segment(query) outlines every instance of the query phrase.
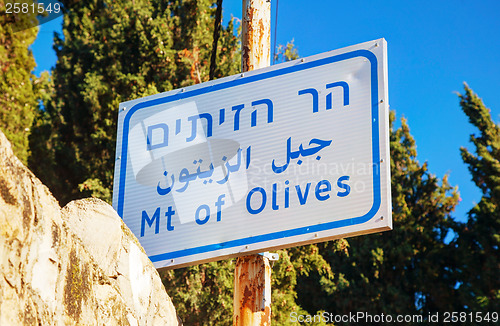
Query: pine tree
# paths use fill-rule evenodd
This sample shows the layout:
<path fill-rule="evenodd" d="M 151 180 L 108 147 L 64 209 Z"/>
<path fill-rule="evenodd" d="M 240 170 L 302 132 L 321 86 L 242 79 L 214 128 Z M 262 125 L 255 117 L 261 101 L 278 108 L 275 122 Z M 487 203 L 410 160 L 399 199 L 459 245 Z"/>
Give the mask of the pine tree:
<path fill-rule="evenodd" d="M 0 0 L 0 128 L 11 142 L 14 152 L 18 158 L 26 164 L 28 156 L 28 137 L 38 104 L 37 102 L 41 81 L 31 73 L 36 65 L 29 46 L 34 42 L 38 31 L 36 18 L 33 14 L 21 13 L 6 13 L 6 4 L 14 2 Z M 24 1 L 29 5 L 31 1 Z"/>
<path fill-rule="evenodd" d="M 49 187 L 61 204 L 76 198 L 94 195 L 110 201 L 113 174 L 118 103 L 208 80 L 209 61 L 211 48 L 214 9 L 211 1 L 149 1 L 145 0 L 127 1 L 118 0 L 68 1 L 62 1 L 65 9 L 63 28 L 63 36 L 56 36 L 55 47 L 58 59 L 53 75 L 54 91 L 44 110 L 40 111 L 31 139 L 32 154 L 29 161 L 30 167 Z M 232 31 L 233 27 L 232 23 L 222 30 L 219 46 L 216 77 L 237 73 L 239 68 L 237 40 Z"/>
<path fill-rule="evenodd" d="M 500 126 L 493 122 L 489 109 L 484 106 L 483 101 L 465 84 L 465 94 L 459 94 L 461 108 L 468 117 L 470 123 L 479 129 L 479 135 L 471 135 L 470 139 L 475 147 L 475 155 L 465 148 L 461 148 L 461 154 L 463 161 L 467 164 L 473 180 L 482 192 L 482 197 L 479 203 L 468 212 L 468 221 L 457 228 L 458 238 L 456 242 L 460 264 L 457 269 L 458 290 L 460 297 L 461 308 L 467 308 L 473 311 L 492 312 L 500 310 L 500 202 Z"/>
<path fill-rule="evenodd" d="M 449 311 L 453 300 L 454 283 L 448 270 L 450 265 L 451 249 L 444 240 L 454 223 L 450 215 L 459 200 L 457 190 L 451 188 L 445 176 L 441 182 L 427 170 L 427 163 L 421 164 L 417 161 L 415 141 L 410 134 L 406 121 L 402 119 L 401 127 L 396 130 L 391 129 L 390 137 L 391 157 L 391 176 L 393 219 L 393 231 L 376 234 L 366 235 L 348 239 L 348 250 L 334 250 L 331 242 L 320 246 L 320 252 L 329 263 L 334 273 L 333 279 L 318 275 L 307 280 L 301 280 L 299 288 L 299 302 L 309 311 L 324 309 L 329 312 L 339 314 L 361 311 L 372 314 L 425 314 L 431 311 Z M 392 126 L 396 115 L 391 111 L 390 120 Z M 315 300 L 308 299 L 315 294 Z"/>

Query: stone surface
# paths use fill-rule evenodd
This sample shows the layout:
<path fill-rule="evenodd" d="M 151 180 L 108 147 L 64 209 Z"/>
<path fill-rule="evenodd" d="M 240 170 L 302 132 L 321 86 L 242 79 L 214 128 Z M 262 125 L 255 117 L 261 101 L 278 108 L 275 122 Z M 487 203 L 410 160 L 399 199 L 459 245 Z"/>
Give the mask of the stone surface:
<path fill-rule="evenodd" d="M 165 290 L 157 272 L 145 254 L 137 239 L 123 223 L 112 207 L 100 200 L 91 198 L 71 202 L 62 209 L 44 185 L 13 155 L 10 145 L 0 130 L 0 325 L 178 325 L 175 309 Z"/>

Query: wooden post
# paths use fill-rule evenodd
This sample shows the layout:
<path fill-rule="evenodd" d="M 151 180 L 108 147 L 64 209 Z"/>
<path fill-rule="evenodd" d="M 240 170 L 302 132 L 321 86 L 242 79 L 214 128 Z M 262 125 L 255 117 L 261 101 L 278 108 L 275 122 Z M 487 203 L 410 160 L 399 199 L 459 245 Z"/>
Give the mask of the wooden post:
<path fill-rule="evenodd" d="M 267 255 L 258 254 L 237 258 L 235 273 L 233 326 L 244 326 L 271 325 L 271 269 Z M 271 17 L 270 0 L 243 0 L 242 27 L 242 72 L 270 66 L 270 23 Z"/>

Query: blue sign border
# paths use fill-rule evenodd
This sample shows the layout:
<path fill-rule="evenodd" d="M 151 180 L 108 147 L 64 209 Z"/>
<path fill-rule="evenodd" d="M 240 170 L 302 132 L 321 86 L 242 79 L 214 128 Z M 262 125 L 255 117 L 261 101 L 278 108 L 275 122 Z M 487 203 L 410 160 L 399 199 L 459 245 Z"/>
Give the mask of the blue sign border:
<path fill-rule="evenodd" d="M 311 233 L 364 223 L 371 219 L 379 209 L 381 204 L 380 171 L 379 124 L 378 75 L 378 61 L 376 55 L 367 50 L 356 50 L 351 52 L 324 58 L 258 74 L 239 79 L 179 93 L 139 103 L 133 106 L 128 112 L 124 119 L 122 140 L 120 169 L 117 212 L 123 219 L 125 185 L 128 149 L 128 140 L 131 116 L 139 110 L 149 107 L 189 98 L 195 96 L 246 84 L 316 67 L 358 57 L 364 57 L 371 62 L 371 72 L 372 136 L 373 182 L 373 204 L 370 210 L 362 216 L 348 219 L 292 229 L 213 244 L 186 249 L 150 256 L 151 262 L 156 262 L 229 248 Z"/>

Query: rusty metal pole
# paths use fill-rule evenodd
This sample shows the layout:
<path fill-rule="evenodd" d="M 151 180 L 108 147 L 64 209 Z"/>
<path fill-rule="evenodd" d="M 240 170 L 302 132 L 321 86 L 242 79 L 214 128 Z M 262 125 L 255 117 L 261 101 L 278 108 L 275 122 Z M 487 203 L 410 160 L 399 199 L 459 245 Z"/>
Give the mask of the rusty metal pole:
<path fill-rule="evenodd" d="M 270 0 L 243 0 L 242 27 L 242 72 L 244 72 L 269 66 L 270 64 L 270 40 L 271 30 L 270 25 L 271 17 Z"/>
<path fill-rule="evenodd" d="M 267 255 L 260 254 L 241 257 L 236 261 L 235 275 L 233 326 L 244 326 L 271 325 L 271 269 Z M 242 27 L 242 72 L 270 66 L 270 35 L 271 31 L 270 24 L 271 17 L 270 0 L 243 0 Z"/>

